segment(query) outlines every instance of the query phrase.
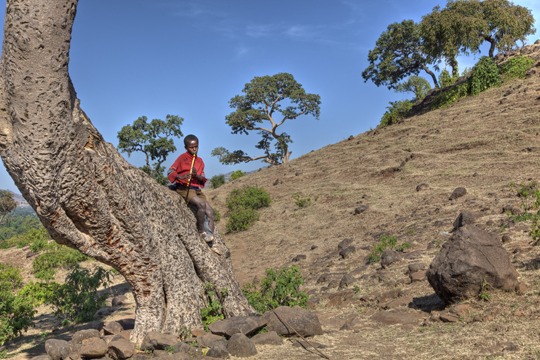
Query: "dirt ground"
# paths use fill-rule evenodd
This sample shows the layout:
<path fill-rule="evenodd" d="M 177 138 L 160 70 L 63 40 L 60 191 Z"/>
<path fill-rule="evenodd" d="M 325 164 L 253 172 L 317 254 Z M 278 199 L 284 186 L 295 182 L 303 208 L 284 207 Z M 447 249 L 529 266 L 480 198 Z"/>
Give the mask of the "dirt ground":
<path fill-rule="evenodd" d="M 259 347 L 256 359 L 435 359 L 540 359 L 540 247 L 533 245 L 529 234 L 531 222 L 511 223 L 502 209 L 506 206 L 522 207 L 522 200 L 517 195 L 517 188 L 522 184 L 540 180 L 540 68 L 536 66 L 536 73 L 524 80 L 517 80 L 474 97 L 463 99 L 453 106 L 411 118 L 397 125 L 360 134 L 295 159 L 286 165 L 263 169 L 207 192 L 213 205 L 225 217 L 217 226 L 224 233 L 226 215 L 225 198 L 232 189 L 248 185 L 258 185 L 270 193 L 272 204 L 260 212 L 260 219 L 249 231 L 225 235 L 239 281 L 244 284 L 263 277 L 266 269 L 294 265 L 299 266 L 306 282 L 304 288 L 310 295 L 310 306 L 318 314 L 325 334 L 308 339 L 313 346 L 306 350 L 287 340 L 284 345 Z M 410 264 L 426 270 L 447 238 L 455 219 L 463 209 L 478 214 L 477 225 L 506 239 L 504 244 L 524 286 L 522 294 L 490 291 L 488 301 L 472 299 L 445 309 L 424 277 L 411 281 L 408 271 Z M 51 331 L 55 326 L 44 312 L 37 327 L 7 349 L 14 359 L 25 359 L 37 354 L 44 339 L 55 336 L 68 336 L 73 329 Z M 367 264 L 366 258 L 381 234 L 392 235 L 412 245 L 400 261 L 383 269 L 379 263 Z M 132 296 L 119 278 L 116 289 L 128 297 L 127 305 L 106 316 L 104 320 L 133 317 Z M 344 258 L 339 255 L 338 243 L 349 238 L 357 250 Z M 8 250 L 0 259 L 23 263 L 21 250 Z M 450 201 L 450 194 L 458 187 L 465 187 L 466 196 Z M 294 196 L 310 199 L 311 205 L 301 208 L 296 205 Z M 339 285 L 345 275 L 349 276 L 348 286 Z M 367 210 L 354 212 L 361 206 Z"/>

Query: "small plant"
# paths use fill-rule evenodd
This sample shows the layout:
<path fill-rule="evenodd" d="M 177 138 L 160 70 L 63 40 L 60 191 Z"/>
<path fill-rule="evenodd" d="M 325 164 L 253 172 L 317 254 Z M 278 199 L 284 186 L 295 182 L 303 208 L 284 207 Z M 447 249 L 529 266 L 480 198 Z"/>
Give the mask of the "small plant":
<path fill-rule="evenodd" d="M 233 181 L 239 178 L 244 176 L 246 173 L 244 171 L 240 170 L 235 170 L 237 171 L 233 171 L 230 176 L 230 180 Z"/>
<path fill-rule="evenodd" d="M 380 127 L 385 127 L 391 125 L 396 124 L 402 121 L 406 117 L 408 113 L 411 109 L 413 105 L 413 102 L 409 100 L 403 100 L 401 101 L 396 101 L 390 102 L 390 106 L 387 106 L 387 111 L 383 115 L 380 122 Z"/>
<path fill-rule="evenodd" d="M 491 285 L 484 279 L 483 279 L 478 297 L 481 300 L 485 301 L 489 301 L 491 298 L 489 291 L 491 289 Z"/>
<path fill-rule="evenodd" d="M 222 309 L 221 300 L 225 298 L 228 294 L 228 292 L 225 288 L 218 292 L 213 284 L 209 283 L 205 283 L 205 291 L 207 298 L 208 306 L 200 309 L 201 317 L 205 331 L 208 331 L 208 326 L 216 321 L 224 319 L 224 315 Z"/>
<path fill-rule="evenodd" d="M 388 249 L 392 249 L 398 251 L 403 251 L 411 247 L 411 244 L 407 242 L 398 245 L 398 240 L 396 236 L 384 235 L 380 235 L 379 242 L 374 245 L 367 259 L 368 264 L 371 264 L 380 261 L 384 250 Z"/>
<path fill-rule="evenodd" d="M 220 175 L 216 175 L 209 179 L 213 189 L 214 188 L 215 189 L 225 184 L 226 180 L 225 177 L 226 176 L 222 174 Z"/>
<path fill-rule="evenodd" d="M 303 193 L 297 192 L 292 195 L 292 197 L 295 201 L 295 205 L 299 207 L 300 208 L 305 208 L 311 205 L 314 201 L 311 197 L 301 194 Z"/>
<path fill-rule="evenodd" d="M 110 281 L 110 272 L 100 267 L 96 268 L 93 272 L 87 269 L 77 267 L 67 276 L 65 284 L 52 283 L 53 296 L 45 301 L 54 307 L 55 315 L 63 319 L 65 323 L 74 322 L 79 323 L 94 320 L 96 311 L 103 306 L 108 295 L 98 293 L 98 288 L 103 287 L 108 285 Z"/>
<path fill-rule="evenodd" d="M 532 240 L 533 245 L 539 245 L 540 243 L 540 217 L 537 215 L 533 218 L 530 233 L 530 235 L 533 241 Z"/>
<path fill-rule="evenodd" d="M 4 264 L 0 264 L 0 346 L 6 342 L 20 335 L 31 326 L 34 315 L 36 311 L 31 300 L 20 294 L 20 290 L 23 283 L 19 270 L 11 266 Z"/>
<path fill-rule="evenodd" d="M 226 226 L 226 232 L 231 233 L 237 232 L 244 231 L 248 229 L 259 219 L 259 215 L 256 210 L 249 208 L 239 208 L 234 210 L 229 213 L 229 217 Z"/>
<path fill-rule="evenodd" d="M 263 313 L 269 310 L 282 306 L 294 306 L 307 307 L 308 295 L 304 292 L 300 291 L 300 287 L 304 282 L 298 266 L 292 266 L 287 268 L 281 268 L 280 270 L 270 269 L 266 269 L 266 277 L 261 280 L 259 284 L 247 284 L 242 290 L 248 301 L 259 313 Z"/>

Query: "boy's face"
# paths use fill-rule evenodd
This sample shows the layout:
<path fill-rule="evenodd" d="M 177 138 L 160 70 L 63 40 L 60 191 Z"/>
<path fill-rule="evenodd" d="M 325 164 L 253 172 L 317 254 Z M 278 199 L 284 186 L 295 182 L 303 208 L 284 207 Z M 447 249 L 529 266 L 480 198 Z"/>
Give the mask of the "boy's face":
<path fill-rule="evenodd" d="M 192 155 L 194 155 L 198 152 L 198 148 L 199 146 L 198 141 L 194 140 L 193 140 L 185 147 L 188 152 Z"/>

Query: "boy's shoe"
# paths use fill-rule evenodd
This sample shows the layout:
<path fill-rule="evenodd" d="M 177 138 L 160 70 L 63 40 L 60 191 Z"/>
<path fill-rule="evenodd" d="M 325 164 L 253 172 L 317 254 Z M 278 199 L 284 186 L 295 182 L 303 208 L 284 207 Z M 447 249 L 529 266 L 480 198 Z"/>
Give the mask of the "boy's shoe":
<path fill-rule="evenodd" d="M 204 232 L 203 232 L 199 234 L 201 235 L 201 237 L 205 240 L 206 244 L 207 242 L 208 244 L 213 242 L 214 238 L 213 234 Z"/>

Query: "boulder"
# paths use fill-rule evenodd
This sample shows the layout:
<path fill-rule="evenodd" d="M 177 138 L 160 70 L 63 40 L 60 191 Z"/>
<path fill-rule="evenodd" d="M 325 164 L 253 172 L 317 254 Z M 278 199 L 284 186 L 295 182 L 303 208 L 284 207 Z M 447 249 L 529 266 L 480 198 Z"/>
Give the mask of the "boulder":
<path fill-rule="evenodd" d="M 321 335 L 323 332 L 317 315 L 298 306 L 291 307 L 281 306 L 273 310 L 267 312 L 262 316 L 267 319 L 267 327 L 269 331 L 275 331 L 280 335 L 290 336 L 299 335 L 307 337 L 317 335 Z"/>
<path fill-rule="evenodd" d="M 53 360 L 61 360 L 65 358 L 71 351 L 71 347 L 70 343 L 64 340 L 56 339 L 50 339 L 45 341 L 45 350 L 48 356 Z"/>
<path fill-rule="evenodd" d="M 209 325 L 209 329 L 213 334 L 226 336 L 228 338 L 237 333 L 241 333 L 249 336 L 253 333 L 259 330 L 266 325 L 266 321 L 260 316 L 236 316 L 223 320 L 217 321 Z"/>
<path fill-rule="evenodd" d="M 257 354 L 257 350 L 254 343 L 246 336 L 241 333 L 236 333 L 230 338 L 227 344 L 227 349 L 230 355 L 237 357 L 248 357 L 253 356 Z"/>
<path fill-rule="evenodd" d="M 448 241 L 444 243 L 439 254 L 435 258 L 431 264 L 427 273 L 428 280 L 438 296 L 447 304 L 457 302 L 461 300 L 477 296 L 488 283 L 490 288 L 502 289 L 508 291 L 515 290 L 519 284 L 517 272 L 511 263 L 508 254 L 502 245 L 498 237 L 472 225 L 466 225 L 456 230 Z"/>

